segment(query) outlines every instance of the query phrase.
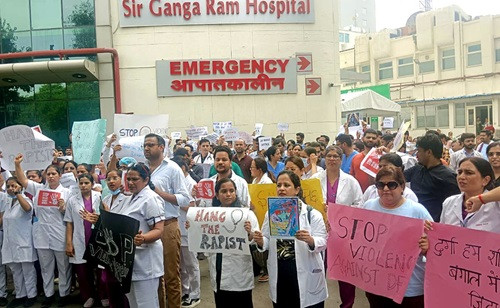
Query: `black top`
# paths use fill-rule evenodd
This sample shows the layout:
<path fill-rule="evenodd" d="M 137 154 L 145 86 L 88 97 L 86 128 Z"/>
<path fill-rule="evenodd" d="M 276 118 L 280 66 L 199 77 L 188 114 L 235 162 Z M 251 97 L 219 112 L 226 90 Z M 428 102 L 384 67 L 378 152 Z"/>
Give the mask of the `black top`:
<path fill-rule="evenodd" d="M 445 199 L 449 197 L 460 193 L 456 179 L 456 174 L 449 168 L 441 164 L 429 169 L 419 164 L 404 171 L 406 181 L 411 183 L 410 187 L 417 196 L 419 201 L 429 212 L 435 222 L 439 222 L 442 210 L 442 206 Z"/>

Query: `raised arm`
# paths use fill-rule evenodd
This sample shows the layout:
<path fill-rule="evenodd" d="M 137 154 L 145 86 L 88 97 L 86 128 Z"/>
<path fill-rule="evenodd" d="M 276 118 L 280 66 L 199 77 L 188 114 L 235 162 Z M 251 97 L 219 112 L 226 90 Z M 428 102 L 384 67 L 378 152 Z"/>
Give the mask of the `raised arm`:
<path fill-rule="evenodd" d="M 25 174 L 21 166 L 21 164 L 23 160 L 23 154 L 18 154 L 15 158 L 14 163 L 15 161 L 15 170 L 16 176 L 18 180 L 25 189 L 28 185 L 28 179 Z"/>

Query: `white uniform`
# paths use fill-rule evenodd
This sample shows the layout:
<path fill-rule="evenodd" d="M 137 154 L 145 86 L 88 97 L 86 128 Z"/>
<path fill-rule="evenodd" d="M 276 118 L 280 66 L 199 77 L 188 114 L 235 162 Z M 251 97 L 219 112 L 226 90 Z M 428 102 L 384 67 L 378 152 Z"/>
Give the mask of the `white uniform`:
<path fill-rule="evenodd" d="M 271 179 L 271 177 L 270 179 L 267 173 L 264 173 L 261 178 L 259 182 L 256 182 L 256 178 L 253 179 L 252 184 L 271 184 L 273 183 Z"/>
<path fill-rule="evenodd" d="M 0 253 L 0 297 L 4 297 L 5 298 L 7 297 L 6 288 L 6 269 L 2 262 L 2 256 Z M 4 214 L 3 213 L 11 200 L 6 193 L 0 191 L 0 212 L 2 216 Z M 4 248 L 3 247 L 3 227 L 4 226 L 0 225 L 0 249 Z"/>
<path fill-rule="evenodd" d="M 349 206 L 360 207 L 361 203 L 361 199 L 363 195 L 361 188 L 357 180 L 352 176 L 340 170 L 339 177 L 338 182 L 339 180 L 335 203 Z M 312 176 L 312 178 L 317 178 L 320 180 L 324 202 L 327 203 L 327 170 L 325 170 Z"/>
<path fill-rule="evenodd" d="M 441 215 L 440 222 L 446 224 L 465 227 L 472 229 L 498 233 L 500 234 L 500 202 L 497 201 L 484 204 L 481 207 L 477 212 L 468 214 L 464 220 L 462 217 L 462 204 L 464 199 L 464 195 L 462 192 L 461 194 L 450 196 L 443 203 L 443 209 Z M 483 192 L 486 193 L 487 189 Z"/>
<path fill-rule="evenodd" d="M 62 297 L 69 295 L 71 283 L 71 267 L 69 263 L 69 259 L 65 253 L 65 246 L 66 228 L 63 219 L 65 214 L 60 212 L 58 206 L 38 206 L 38 194 L 41 189 L 50 190 L 48 184 L 44 185 L 28 180 L 26 191 L 34 196 L 34 208 L 37 219 L 33 226 L 33 239 L 34 245 L 37 251 L 41 269 L 45 296 L 49 297 L 54 295 L 54 275 L 55 263 L 56 261 L 59 275 L 59 295 Z M 69 190 L 60 185 L 53 191 L 61 192 L 61 198 L 67 201 L 69 196 Z"/>
<path fill-rule="evenodd" d="M 29 211 L 24 211 L 17 199 L 9 199 L 10 204 L 6 204 L 5 210 L 3 218 L 4 242 L 1 251 L 3 264 L 8 265 L 13 273 L 13 277 L 16 293 L 16 298 L 28 297 L 33 298 L 37 296 L 36 279 L 36 273 L 33 262 L 37 260 L 37 256 L 33 245 L 32 230 L 32 217 L 33 209 L 31 200 L 23 196 L 31 207 Z"/>
<path fill-rule="evenodd" d="M 82 195 L 78 194 L 70 198 L 67 203 L 65 212 L 64 221 L 67 222 L 73 223 L 73 240 L 72 240 L 75 253 L 74 252 L 74 257 L 69 257 L 69 262 L 73 264 L 82 264 L 87 262 L 83 258 L 86 249 L 85 240 L 85 235 L 84 222 L 79 213 L 80 211 L 84 209 L 84 203 Z M 99 205 L 100 207 L 100 196 L 101 194 L 95 191 L 91 191 L 92 208 L 94 213 L 99 214 L 100 212 Z"/>
<path fill-rule="evenodd" d="M 164 275 L 163 258 L 163 246 L 161 240 L 156 241 L 136 247 L 132 277 L 132 281 L 130 293 L 126 294 L 131 308 L 138 307 L 146 307 L 150 308 L 159 307 L 158 290 L 159 278 Z M 163 202 L 160 196 L 147 186 L 136 195 L 128 197 L 124 204 L 117 213 L 131 217 L 139 221 L 140 225 L 139 229 L 144 234 L 150 231 L 153 226 L 157 223 L 165 220 Z"/>
<path fill-rule="evenodd" d="M 328 292 L 325 276 L 324 264 L 321 252 L 326 249 L 327 239 L 327 234 L 325 225 L 321 213 L 314 209 L 310 212 L 311 222 L 309 223 L 306 204 L 300 202 L 301 208 L 299 219 L 299 225 L 301 230 L 307 230 L 314 239 L 315 246 L 314 250 L 310 250 L 308 243 L 294 239 L 297 272 L 300 297 L 300 308 L 311 306 L 327 300 Z M 263 239 L 263 248 L 258 250 L 262 252 L 269 250 L 269 255 L 267 265 L 269 275 L 270 297 L 273 302 L 277 302 L 277 286 L 278 272 L 276 239 L 270 237 L 268 213 L 266 213 L 262 229 Z"/>
<path fill-rule="evenodd" d="M 252 259 L 252 255 L 241 255 L 237 254 L 223 253 L 222 260 L 220 290 L 227 291 L 235 291 L 237 292 L 250 290 L 254 288 L 254 276 Z M 210 278 L 212 288 L 215 293 L 217 290 L 216 277 L 217 273 L 216 268 L 216 253 L 210 253 L 208 258 L 209 262 Z M 254 211 L 248 211 L 248 215 L 245 221 L 250 221 L 252 232 L 260 230 L 257 218 L 253 212 Z"/>

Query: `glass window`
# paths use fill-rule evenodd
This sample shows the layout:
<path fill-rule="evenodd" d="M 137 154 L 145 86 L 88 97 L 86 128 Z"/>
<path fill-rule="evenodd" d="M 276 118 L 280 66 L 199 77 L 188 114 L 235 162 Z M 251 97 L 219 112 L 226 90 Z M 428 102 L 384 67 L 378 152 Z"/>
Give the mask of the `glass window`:
<path fill-rule="evenodd" d="M 435 68 L 435 65 L 434 60 L 432 60 L 430 61 L 420 62 L 419 68 L 420 74 L 429 73 L 434 72 Z"/>
<path fill-rule="evenodd" d="M 441 56 L 441 69 L 444 70 L 448 70 L 455 69 L 455 50 L 453 49 L 446 49 L 448 50 L 443 50 Z"/>
<path fill-rule="evenodd" d="M 436 107 L 427 105 L 426 107 L 425 105 L 425 115 L 426 127 L 436 127 Z"/>
<path fill-rule="evenodd" d="M 500 38 L 496 38 L 495 41 L 495 62 L 500 62 Z"/>
<path fill-rule="evenodd" d="M 425 107 L 423 106 L 417 106 L 416 110 L 417 112 L 417 128 L 424 128 L 426 127 L 425 122 L 425 112 L 424 114 Z"/>
<path fill-rule="evenodd" d="M 92 26 L 88 26 L 86 27 L 80 27 L 76 28 L 64 29 L 64 48 L 68 49 L 93 48 L 96 47 L 96 39 L 95 28 Z"/>
<path fill-rule="evenodd" d="M 31 0 L 31 9 L 32 29 L 38 29 L 61 28 L 62 24 L 61 0 Z"/>
<path fill-rule="evenodd" d="M 379 80 L 390 79 L 394 78 L 393 77 L 393 72 L 392 61 L 388 61 L 390 62 L 380 63 L 379 66 Z"/>
<path fill-rule="evenodd" d="M 437 127 L 439 127 L 444 128 L 449 127 L 449 105 L 447 104 L 445 105 L 441 105 L 437 106 L 437 113 L 436 111 L 437 117 Z"/>
<path fill-rule="evenodd" d="M 362 82 L 371 82 L 371 72 L 370 65 L 365 65 L 361 66 L 361 73 L 367 76 L 369 80 L 365 81 Z"/>
<path fill-rule="evenodd" d="M 407 121 L 411 120 L 412 107 L 402 107 L 401 110 L 400 116 L 401 122 L 403 121 Z"/>
<path fill-rule="evenodd" d="M 455 126 L 458 127 L 464 127 L 465 125 L 465 103 L 456 103 L 455 106 Z"/>
<path fill-rule="evenodd" d="M 482 63 L 481 49 L 481 45 L 479 44 L 473 44 L 475 45 L 471 45 L 467 46 L 467 66 L 472 66 L 481 65 Z"/>
<path fill-rule="evenodd" d="M 344 35 L 344 39 L 346 43 L 349 43 L 350 41 L 350 34 L 349 33 L 345 33 Z"/>
<path fill-rule="evenodd" d="M 64 27 L 85 26 L 91 26 L 95 25 L 94 1 L 86 0 L 63 0 L 63 21 Z"/>
<path fill-rule="evenodd" d="M 344 33 L 339 33 L 339 42 L 344 42 Z"/>
<path fill-rule="evenodd" d="M 409 57 L 409 58 L 398 59 L 398 77 L 413 75 L 414 71 L 413 60 L 413 58 Z"/>
<path fill-rule="evenodd" d="M 30 30 L 30 17 L 29 13 L 30 11 L 29 4 L 29 0 L 2 0 L 0 3 L 0 16 L 12 29 L 19 31 Z"/>
<path fill-rule="evenodd" d="M 443 128 L 449 126 L 449 108 L 448 104 L 436 105 L 417 106 L 417 128 L 424 128 L 439 127 Z"/>
<path fill-rule="evenodd" d="M 67 83 L 68 98 L 73 99 L 86 99 L 99 98 L 99 84 L 97 80 L 92 82 L 81 82 Z"/>
<path fill-rule="evenodd" d="M 63 40 L 62 29 L 56 29 L 54 30 L 42 30 L 32 31 L 32 35 L 33 49 L 34 51 L 39 50 L 54 50 L 63 49 Z"/>
<path fill-rule="evenodd" d="M 23 31 L 21 32 L 12 32 L 8 34 L 7 33 L 3 33 L 1 44 L 1 52 L 4 53 L 16 52 L 29 51 L 31 50 L 31 35 L 30 31 Z"/>

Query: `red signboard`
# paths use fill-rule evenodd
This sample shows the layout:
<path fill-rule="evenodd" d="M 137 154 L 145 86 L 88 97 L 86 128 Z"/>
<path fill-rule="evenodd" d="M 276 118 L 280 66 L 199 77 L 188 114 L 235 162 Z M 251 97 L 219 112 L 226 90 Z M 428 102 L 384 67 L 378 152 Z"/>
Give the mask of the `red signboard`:
<path fill-rule="evenodd" d="M 321 78 L 307 78 L 305 79 L 306 85 L 306 95 L 321 95 Z"/>
<path fill-rule="evenodd" d="M 38 206 L 58 206 L 58 201 L 61 197 L 61 193 L 56 191 L 46 190 L 40 190 L 38 194 L 38 198 L 37 202 Z"/>
<path fill-rule="evenodd" d="M 207 199 L 211 199 L 215 196 L 214 181 L 210 179 L 204 179 L 206 180 L 202 180 L 197 184 L 196 189 L 197 187 L 197 192 L 196 197 L 198 198 Z"/>

